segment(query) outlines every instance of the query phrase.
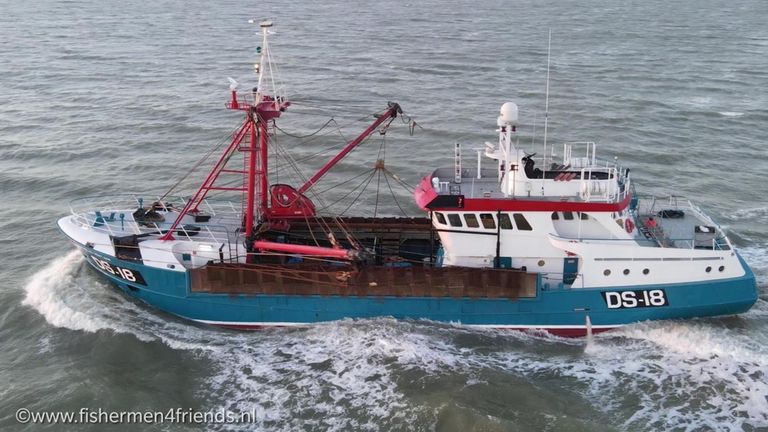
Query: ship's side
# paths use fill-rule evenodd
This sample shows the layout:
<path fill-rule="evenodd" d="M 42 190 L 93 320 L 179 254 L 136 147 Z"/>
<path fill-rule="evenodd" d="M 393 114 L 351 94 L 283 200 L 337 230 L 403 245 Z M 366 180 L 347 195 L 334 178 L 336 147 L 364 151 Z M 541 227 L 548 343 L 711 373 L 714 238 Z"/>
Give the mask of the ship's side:
<path fill-rule="evenodd" d="M 165 312 L 202 323 L 240 329 L 304 325 L 341 319 L 388 316 L 403 319 L 424 319 L 457 324 L 507 329 L 540 329 L 564 336 L 578 336 L 587 333 L 587 317 L 594 332 L 646 320 L 686 318 L 735 314 L 746 311 L 756 300 L 755 276 L 736 254 L 743 275 L 705 283 L 689 282 L 612 286 L 597 288 L 574 288 L 543 282 L 542 275 L 523 271 L 452 267 L 409 267 L 378 266 L 355 277 L 339 278 L 351 269 L 339 267 L 320 272 L 313 268 L 314 277 L 302 277 L 298 264 L 285 264 L 276 276 L 274 266 L 266 273 L 256 264 L 212 262 L 196 269 L 186 269 L 182 259 L 173 266 L 167 256 L 151 265 L 143 261 L 120 259 L 94 244 L 75 238 L 70 216 L 59 221 L 62 229 L 81 250 L 90 265 L 129 295 Z"/>

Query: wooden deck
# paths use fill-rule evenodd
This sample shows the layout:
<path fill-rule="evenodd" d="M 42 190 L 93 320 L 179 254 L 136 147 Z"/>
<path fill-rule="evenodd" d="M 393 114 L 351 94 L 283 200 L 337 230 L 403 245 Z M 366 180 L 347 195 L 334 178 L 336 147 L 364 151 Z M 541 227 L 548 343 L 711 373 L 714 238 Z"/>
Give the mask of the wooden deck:
<path fill-rule="evenodd" d="M 194 293 L 246 294 L 347 296 L 392 296 L 401 297 L 506 298 L 535 297 L 537 275 L 518 270 L 502 269 L 446 267 L 438 268 L 424 266 L 402 267 L 368 266 L 358 267 L 303 263 L 290 265 L 256 264 L 211 264 L 191 271 L 191 288 Z"/>

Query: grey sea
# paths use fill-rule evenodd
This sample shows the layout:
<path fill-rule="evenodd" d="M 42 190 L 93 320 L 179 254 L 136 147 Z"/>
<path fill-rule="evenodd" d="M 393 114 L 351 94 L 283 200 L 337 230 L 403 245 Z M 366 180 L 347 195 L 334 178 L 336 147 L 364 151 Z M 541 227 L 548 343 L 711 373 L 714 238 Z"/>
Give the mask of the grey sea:
<path fill-rule="evenodd" d="M 765 0 L 635 1 L 338 1 L 310 2 L 5 0 L 0 3 L 0 197 L 0 430 L 527 431 L 768 431 L 768 214 L 766 128 L 768 119 L 768 4 Z M 258 37 L 248 18 L 275 20 L 272 48 L 292 105 L 278 125 L 292 136 L 309 135 L 333 117 L 329 127 L 307 140 L 280 133 L 279 142 L 308 174 L 394 100 L 419 124 L 411 137 L 407 126 L 396 122 L 386 136 L 386 167 L 411 185 L 434 167 L 453 165 L 453 144 L 460 141 L 472 162 L 472 149 L 496 139 L 495 120 L 501 103 L 514 100 L 521 108 L 520 144 L 542 154 L 548 31 L 552 32 L 548 145 L 557 151 L 565 141 L 596 141 L 600 153 L 629 167 L 640 192 L 689 196 L 721 223 L 757 275 L 761 298 L 750 312 L 738 317 L 638 324 L 587 339 L 568 340 L 539 334 L 482 331 L 429 322 L 386 319 L 335 322 L 303 329 L 280 329 L 243 333 L 196 326 L 129 300 L 91 270 L 57 230 L 55 220 L 69 213 L 71 199 L 131 192 L 160 195 L 237 126 L 240 115 L 224 109 L 230 76 L 251 88 Z M 372 168 L 382 146 L 378 134 L 343 162 L 322 182 L 327 211 L 359 214 L 419 214 L 407 192 L 393 185 L 394 197 L 382 186 L 377 198 L 375 179 L 365 190 L 355 182 L 331 187 Z M 148 423 L 96 424 L 86 415 L 66 424 L 18 419 L 25 409 L 30 413 L 169 412 L 189 415 Z M 189 421 L 192 413 L 249 413 L 248 422 Z M 198 171 L 181 183 L 187 195 L 205 173 Z"/>

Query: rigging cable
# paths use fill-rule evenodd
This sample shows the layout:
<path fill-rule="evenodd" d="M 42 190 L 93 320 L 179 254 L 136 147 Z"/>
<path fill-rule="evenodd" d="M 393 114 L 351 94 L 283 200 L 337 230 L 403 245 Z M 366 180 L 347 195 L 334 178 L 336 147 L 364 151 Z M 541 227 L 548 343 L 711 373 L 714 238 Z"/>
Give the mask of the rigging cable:
<path fill-rule="evenodd" d="M 317 134 L 327 127 L 332 122 L 338 126 L 338 124 L 333 117 L 332 117 L 318 129 L 314 132 L 307 135 L 296 135 L 288 132 L 284 130 L 275 124 L 274 127 L 281 132 L 286 135 L 295 138 L 299 139 L 303 139 L 311 137 Z"/>
<path fill-rule="evenodd" d="M 364 191 L 365 191 L 372 180 L 374 175 L 377 171 L 376 169 L 372 169 L 370 177 L 369 177 L 367 182 L 360 192 L 345 210 L 339 213 L 339 216 L 344 215 L 358 200 Z"/>
<path fill-rule="evenodd" d="M 395 203 L 400 210 L 403 214 L 403 215 L 407 217 L 408 216 L 407 214 L 399 203 L 395 194 L 388 179 L 387 175 L 384 176 L 384 177 L 391 194 Z M 385 170 L 385 174 L 387 173 Z"/>
<path fill-rule="evenodd" d="M 304 176 L 300 168 L 293 157 L 281 146 L 277 140 L 276 136 L 274 142 L 276 148 L 280 149 L 282 151 L 284 159 L 286 159 L 288 163 L 294 170 L 299 177 L 302 183 L 307 181 L 306 175 Z M 319 224 L 324 230 L 327 234 L 333 233 L 330 227 L 324 220 L 315 214 L 315 219 L 318 220 Z M 341 224 L 337 222 L 337 224 L 342 232 L 348 237 L 350 235 L 346 228 Z M 323 203 L 322 198 L 318 196 L 317 197 L 313 190 L 313 195 L 315 195 L 319 203 Z"/>
<path fill-rule="evenodd" d="M 233 135 L 243 126 L 239 125 L 233 129 L 231 133 L 227 135 L 227 137 L 223 138 L 216 144 L 206 153 L 177 181 L 159 198 L 159 202 L 163 200 L 177 188 L 183 181 L 187 179 L 192 172 L 198 168 L 217 150 L 226 142 L 233 137 Z"/>

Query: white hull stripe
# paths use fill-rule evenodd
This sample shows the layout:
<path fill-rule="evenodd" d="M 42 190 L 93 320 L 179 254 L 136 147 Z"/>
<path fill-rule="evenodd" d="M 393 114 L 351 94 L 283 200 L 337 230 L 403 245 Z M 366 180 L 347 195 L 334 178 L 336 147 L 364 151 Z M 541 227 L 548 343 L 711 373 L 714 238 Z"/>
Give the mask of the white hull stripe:
<path fill-rule="evenodd" d="M 242 326 L 265 327 L 298 327 L 309 326 L 320 323 L 271 322 L 237 322 L 223 321 L 199 320 L 192 320 L 194 321 L 210 325 L 225 326 Z M 504 325 L 500 324 L 472 325 L 471 324 L 465 325 L 459 323 L 451 322 L 450 324 L 454 324 L 467 327 L 497 329 L 586 329 L 587 325 Z M 616 324 L 612 325 L 592 325 L 591 329 L 611 329 L 624 326 L 627 324 Z"/>

